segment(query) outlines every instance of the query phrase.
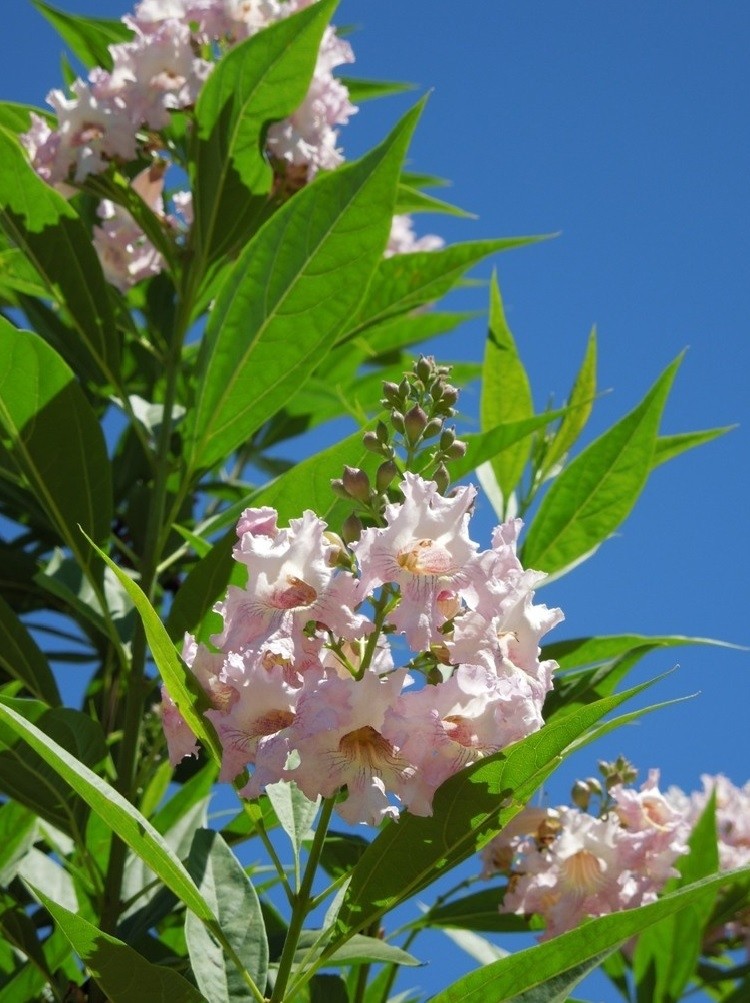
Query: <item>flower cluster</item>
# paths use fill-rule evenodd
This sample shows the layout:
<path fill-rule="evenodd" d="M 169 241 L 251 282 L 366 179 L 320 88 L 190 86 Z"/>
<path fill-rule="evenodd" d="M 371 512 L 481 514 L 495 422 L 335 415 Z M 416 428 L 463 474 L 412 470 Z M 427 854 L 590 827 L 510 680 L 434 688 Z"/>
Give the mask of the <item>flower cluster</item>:
<path fill-rule="evenodd" d="M 221 780 L 233 781 L 249 766 L 253 771 L 239 793 L 258 797 L 266 784 L 293 779 L 309 799 L 347 791 L 336 807 L 347 821 L 373 824 L 398 815 L 398 802 L 419 816 L 432 814 L 432 798 L 439 785 L 461 768 L 537 730 L 542 725 L 541 706 L 555 665 L 539 659 L 539 639 L 563 617 L 559 610 L 532 604 L 533 588 L 543 576 L 523 569 L 515 553 L 520 520 L 497 527 L 489 550 L 481 552 L 469 536 L 469 521 L 475 495 L 473 487 L 458 487 L 450 498 L 439 495 L 436 483 L 407 472 L 401 487 L 403 501 L 386 505 L 382 526 L 365 529 L 349 550 L 311 510 L 281 529 L 273 508 L 247 509 L 239 520 L 234 558 L 249 569 L 246 587 L 231 587 L 219 607 L 225 629 L 213 638 L 215 652 L 187 637 L 184 657 L 212 705 L 207 712 L 223 748 Z M 165 692 L 164 724 L 172 763 L 197 749 L 186 726 Z M 413 658 L 396 668 L 397 656 L 408 644 Z M 428 680 L 421 688 L 415 683 L 418 668 Z"/>
<path fill-rule="evenodd" d="M 659 772 L 653 769 L 639 790 L 622 782 L 608 783 L 605 797 L 597 780 L 576 783 L 572 793 L 578 807 L 527 808 L 485 847 L 482 856 L 484 878 L 500 872 L 510 878 L 500 907 L 501 911 L 542 917 L 545 925 L 542 941 L 574 928 L 586 919 L 654 902 L 668 879 L 677 874 L 673 863 L 688 850 L 687 841 L 714 790 L 716 794 L 716 817 L 720 867 L 726 870 L 750 862 L 750 783 L 738 790 L 724 777 L 703 777 L 704 790 L 688 796 L 675 787 L 663 794 L 659 789 Z M 750 933 L 747 917 L 712 933 L 715 940 L 743 939 Z M 597 817 L 585 810 L 594 790 L 602 799 L 602 809 Z"/>

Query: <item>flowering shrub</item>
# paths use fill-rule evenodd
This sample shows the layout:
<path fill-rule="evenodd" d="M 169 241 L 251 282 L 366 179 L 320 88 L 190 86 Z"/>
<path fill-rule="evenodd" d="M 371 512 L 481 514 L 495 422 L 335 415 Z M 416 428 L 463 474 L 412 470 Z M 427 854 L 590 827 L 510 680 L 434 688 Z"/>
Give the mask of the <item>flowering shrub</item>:
<path fill-rule="evenodd" d="M 620 723 L 607 715 L 646 688 L 616 689 L 648 645 L 634 635 L 547 642 L 563 613 L 533 600 L 536 587 L 588 559 L 628 515 L 655 466 L 722 431 L 660 438 L 660 420 L 679 360 L 666 369 L 636 408 L 579 451 L 597 392 L 594 338 L 564 406 L 537 414 L 495 279 L 490 285 L 489 332 L 482 365 L 441 365 L 412 349 L 457 323 L 436 302 L 484 258 L 533 238 L 485 240 L 447 246 L 436 236 L 416 237 L 408 213 L 415 206 L 448 212 L 403 165 L 420 104 L 361 160 L 344 164 L 340 131 L 373 84 L 336 78 L 354 53 L 330 24 L 334 0 L 144 0 L 121 22 L 73 17 L 39 3 L 87 72 L 47 98 L 53 112 L 0 103 L 0 448 L 3 575 L 0 591 L 0 997 L 141 1003 L 144 995 L 179 1003 L 388 1002 L 397 976 L 419 962 L 407 948 L 429 926 L 503 931 L 547 924 L 543 944 L 485 965 L 437 994 L 435 1001 L 563 996 L 600 963 L 617 986 L 665 1003 L 706 984 L 727 999 L 748 987 L 731 954 L 746 935 L 749 875 L 746 795 L 719 778 L 692 798 L 659 792 L 656 772 L 638 792 L 627 770 L 576 787 L 576 808 L 527 808 L 558 763 Z M 484 849 L 485 869 L 509 876 L 501 914 L 496 890 L 456 898 L 469 879 L 398 928 L 391 915 Z M 479 468 L 499 522 L 485 550 L 469 535 L 478 489 L 461 481 Z M 459 434 L 458 391 L 481 371 L 482 386 L 475 431 Z M 320 429 L 346 415 L 352 432 L 321 449 Z M 212 797 L 232 798 L 234 818 L 208 813 Z M 74 673 L 81 709 L 66 705 Z M 307 455 L 288 460 L 300 435 Z M 329 829 L 335 811 L 349 828 Z"/>

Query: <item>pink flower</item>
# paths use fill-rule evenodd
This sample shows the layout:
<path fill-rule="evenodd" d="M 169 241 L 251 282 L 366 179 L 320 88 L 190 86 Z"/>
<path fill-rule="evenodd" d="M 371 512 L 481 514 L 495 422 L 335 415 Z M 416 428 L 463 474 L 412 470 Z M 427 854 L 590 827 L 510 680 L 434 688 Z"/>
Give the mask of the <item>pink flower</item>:
<path fill-rule="evenodd" d="M 389 257 L 399 254 L 436 250 L 444 247 L 444 240 L 437 235 L 426 235 L 418 239 L 414 233 L 411 216 L 403 214 L 397 214 L 393 218 L 388 244 L 384 253 L 385 257 Z"/>
<path fill-rule="evenodd" d="M 396 584 L 400 590 L 400 602 L 389 619 L 417 651 L 427 649 L 432 641 L 442 641 L 439 629 L 446 619 L 438 601 L 448 591 L 476 606 L 479 595 L 486 593 L 486 586 L 476 552 L 477 546 L 468 536 L 469 513 L 476 493 L 473 487 L 458 488 L 453 498 L 439 496 L 435 483 L 408 472 L 402 485 L 404 503 L 387 505 L 385 515 L 388 526 L 384 529 L 366 529 L 354 549 L 361 572 L 361 590 L 366 593 L 386 583 Z"/>
<path fill-rule="evenodd" d="M 178 765 L 181 760 L 188 756 L 197 756 L 199 751 L 195 735 L 170 696 L 165 686 L 161 686 L 162 702 L 160 706 L 161 710 L 162 724 L 167 743 L 169 763 L 173 766 Z"/>

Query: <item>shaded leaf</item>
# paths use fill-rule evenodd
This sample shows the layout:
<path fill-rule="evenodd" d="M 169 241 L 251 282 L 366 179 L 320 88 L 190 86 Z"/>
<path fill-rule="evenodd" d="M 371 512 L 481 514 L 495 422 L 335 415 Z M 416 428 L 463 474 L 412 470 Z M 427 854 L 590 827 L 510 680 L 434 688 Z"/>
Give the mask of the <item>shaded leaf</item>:
<path fill-rule="evenodd" d="M 428 910 L 420 920 L 419 925 L 432 926 L 459 927 L 467 930 L 491 932 L 523 932 L 529 929 L 528 922 L 521 916 L 508 913 L 501 913 L 499 909 L 502 899 L 503 888 L 495 886 L 452 901 L 441 906 Z"/>
<path fill-rule="evenodd" d="M 75 16 L 60 10 L 40 0 L 31 0 L 34 5 L 56 30 L 61 37 L 87 69 L 98 66 L 108 70 L 112 68 L 112 59 L 108 46 L 131 40 L 134 32 L 119 20 Z"/>
<path fill-rule="evenodd" d="M 61 701 L 56 682 L 45 657 L 27 629 L 0 595 L 0 664 L 10 677 L 21 682 L 32 695 L 51 705 L 59 705 Z"/>
<path fill-rule="evenodd" d="M 307 798 L 294 781 L 281 780 L 266 786 L 266 792 L 280 824 L 292 843 L 295 865 L 298 873 L 300 853 L 303 843 L 309 836 L 311 826 L 317 814 L 320 803 L 320 797 L 313 801 Z"/>
<path fill-rule="evenodd" d="M 13 800 L 0 805 L 0 886 L 7 887 L 16 875 L 21 861 L 34 844 L 36 837 L 36 814 Z"/>

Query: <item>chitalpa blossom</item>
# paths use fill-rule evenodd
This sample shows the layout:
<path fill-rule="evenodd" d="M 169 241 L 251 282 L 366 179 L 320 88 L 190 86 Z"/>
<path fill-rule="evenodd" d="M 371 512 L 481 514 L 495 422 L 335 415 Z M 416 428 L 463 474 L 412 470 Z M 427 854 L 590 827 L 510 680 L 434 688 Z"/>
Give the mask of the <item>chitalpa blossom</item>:
<path fill-rule="evenodd" d="M 407 253 L 438 250 L 444 246 L 444 242 L 442 238 L 436 235 L 428 234 L 418 238 L 414 231 L 414 225 L 411 216 L 407 214 L 396 214 L 393 219 L 388 242 L 385 253 L 386 257 Z"/>
<path fill-rule="evenodd" d="M 716 803 L 716 833 L 720 870 L 730 870 L 750 863 L 750 783 L 738 789 L 724 776 L 703 776 L 703 790 L 689 795 L 674 787 L 663 793 L 659 788 L 659 770 L 652 770 L 639 790 L 622 782 L 609 784 L 606 801 L 597 817 L 578 807 L 562 806 L 555 808 L 526 807 L 482 852 L 484 878 L 500 873 L 509 879 L 499 910 L 540 917 L 544 923 L 543 941 L 573 928 L 590 918 L 654 902 L 670 878 L 677 876 L 676 862 L 688 851 L 689 836 L 715 794 Z M 745 912 L 706 934 L 708 948 L 720 942 L 750 945 L 750 923 Z"/>
<path fill-rule="evenodd" d="M 531 587 L 540 576 L 526 576 L 514 553 L 517 525 L 500 527 L 492 549 L 482 553 L 468 535 L 474 488 L 458 488 L 452 497 L 441 497 L 434 483 L 408 473 L 401 486 L 403 501 L 387 506 L 384 527 L 365 530 L 350 553 L 311 510 L 281 528 L 271 507 L 246 509 L 238 523 L 234 559 L 247 568 L 247 584 L 233 587 L 216 607 L 224 619 L 223 630 L 212 638 L 215 651 L 188 636 L 182 657 L 211 705 L 206 712 L 223 749 L 221 779 L 237 783 L 243 796 L 257 797 L 270 782 L 293 780 L 308 798 L 338 796 L 337 811 L 350 823 L 376 824 L 407 807 L 413 814 L 431 815 L 434 792 L 450 775 L 542 727 L 541 708 L 554 665 L 539 661 L 539 639 L 562 615 L 531 603 Z M 163 718 L 172 760 L 195 749 L 167 698 Z M 405 662 L 398 666 L 394 653 L 410 647 L 414 662 L 429 658 L 441 670 L 420 688 Z M 462 618 L 472 618 L 473 630 L 459 631 Z M 513 632 L 513 643 L 503 641 L 503 632 Z"/>

